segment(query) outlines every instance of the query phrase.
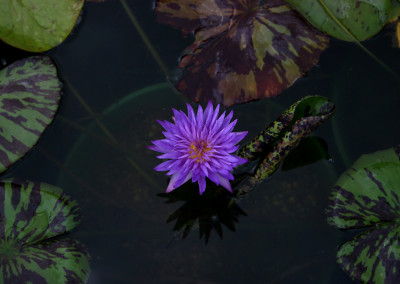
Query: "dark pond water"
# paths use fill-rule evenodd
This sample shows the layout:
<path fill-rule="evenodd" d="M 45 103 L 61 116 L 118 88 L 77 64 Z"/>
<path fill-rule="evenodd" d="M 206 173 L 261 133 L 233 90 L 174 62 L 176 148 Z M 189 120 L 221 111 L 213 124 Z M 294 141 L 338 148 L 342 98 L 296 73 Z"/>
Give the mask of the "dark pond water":
<path fill-rule="evenodd" d="M 86 244 L 92 257 L 90 283 L 352 283 L 335 262 L 337 246 L 357 233 L 343 232 L 327 225 L 324 214 L 329 193 L 338 176 L 362 154 L 395 146 L 400 142 L 399 113 L 399 82 L 354 44 L 332 40 L 329 48 L 323 52 L 318 66 L 277 98 L 232 107 L 239 121 L 235 131 L 248 130 L 247 141 L 251 139 L 297 99 L 309 94 L 323 95 L 334 101 L 337 107 L 336 115 L 313 134 L 322 138 L 327 142 L 333 162 L 323 161 L 289 171 L 279 172 L 258 187 L 245 199 L 238 204 L 248 216 L 239 216 L 235 233 L 223 227 L 223 240 L 213 231 L 207 245 L 195 228 L 185 240 L 177 237 L 173 230 L 174 223 L 165 223 L 169 216 L 184 203 L 165 204 L 166 199 L 157 195 L 165 190 L 168 181 L 165 174 L 151 170 L 160 162 L 155 158 L 155 153 L 145 148 L 152 140 L 161 138 L 161 129 L 155 119 L 171 119 L 171 107 L 182 108 L 185 102 L 170 86 L 118 1 L 109 0 L 103 3 L 91 3 L 86 5 L 79 25 L 62 45 L 49 53 L 58 64 L 60 76 L 71 84 L 118 141 L 118 150 L 104 142 L 104 137 L 67 83 L 57 118 L 31 153 L 8 172 L 5 176 L 19 176 L 60 186 L 81 204 L 83 211 L 83 221 L 71 235 Z M 151 1 L 138 0 L 129 2 L 130 7 L 165 64 L 172 71 L 181 52 L 192 40 L 182 38 L 181 33 L 166 26 L 156 23 Z M 391 31 L 388 27 L 373 39 L 365 42 L 365 46 L 400 75 L 400 51 L 392 47 Z M 100 134 L 97 138 L 88 134 L 88 130 Z M 77 124 L 86 130 L 75 128 L 71 122 Z M 140 173 L 134 163 L 146 174 Z"/>

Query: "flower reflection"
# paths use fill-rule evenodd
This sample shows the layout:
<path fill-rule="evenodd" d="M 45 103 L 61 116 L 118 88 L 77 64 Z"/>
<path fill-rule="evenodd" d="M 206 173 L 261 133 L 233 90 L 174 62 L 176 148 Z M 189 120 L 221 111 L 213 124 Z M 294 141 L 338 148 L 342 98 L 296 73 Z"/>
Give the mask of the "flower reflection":
<path fill-rule="evenodd" d="M 168 193 L 162 193 L 158 195 L 168 199 L 165 203 L 173 203 L 181 201 L 185 202 L 182 206 L 170 215 L 166 222 L 176 221 L 173 230 L 178 232 L 176 238 L 184 238 L 188 236 L 191 230 L 198 229 L 201 238 L 204 236 L 206 244 L 208 242 L 212 230 L 215 230 L 222 240 L 223 234 L 222 224 L 232 231 L 235 231 L 235 223 L 238 223 L 240 215 L 248 216 L 234 201 L 231 194 L 222 188 L 215 185 L 208 185 L 213 190 L 208 190 L 200 197 L 193 188 L 195 186 L 191 183 L 187 183 L 178 190 Z"/>

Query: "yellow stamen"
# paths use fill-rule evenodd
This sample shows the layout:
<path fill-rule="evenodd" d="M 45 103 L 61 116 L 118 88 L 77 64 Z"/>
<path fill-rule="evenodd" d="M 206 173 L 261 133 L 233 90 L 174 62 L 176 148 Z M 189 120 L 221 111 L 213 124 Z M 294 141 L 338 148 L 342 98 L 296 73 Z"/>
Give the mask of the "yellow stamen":
<path fill-rule="evenodd" d="M 196 142 L 192 142 L 190 146 L 189 155 L 190 158 L 196 160 L 196 162 L 202 163 L 204 160 L 204 155 L 212 149 L 208 144 L 207 142 L 202 141 L 198 141 Z M 207 156 L 208 156 L 211 154 L 209 153 Z"/>

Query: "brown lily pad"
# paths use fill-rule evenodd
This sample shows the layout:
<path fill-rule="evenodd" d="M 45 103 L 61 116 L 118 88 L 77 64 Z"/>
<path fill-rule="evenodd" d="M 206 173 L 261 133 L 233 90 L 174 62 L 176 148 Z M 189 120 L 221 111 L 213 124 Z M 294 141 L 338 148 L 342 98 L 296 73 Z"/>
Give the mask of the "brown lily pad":
<path fill-rule="evenodd" d="M 329 38 L 308 24 L 300 15 L 284 2 L 280 0 L 261 1 L 257 0 L 234 1 L 230 0 L 158 0 L 156 4 L 156 12 L 158 21 L 179 29 L 186 35 L 194 32 L 195 40 L 181 58 L 179 68 L 183 71 L 181 76 L 176 83 L 176 88 L 197 102 L 205 102 L 211 99 L 214 103 L 221 103 L 227 106 L 261 99 L 276 96 L 291 85 L 307 71 L 317 63 L 321 52 L 328 46 Z"/>

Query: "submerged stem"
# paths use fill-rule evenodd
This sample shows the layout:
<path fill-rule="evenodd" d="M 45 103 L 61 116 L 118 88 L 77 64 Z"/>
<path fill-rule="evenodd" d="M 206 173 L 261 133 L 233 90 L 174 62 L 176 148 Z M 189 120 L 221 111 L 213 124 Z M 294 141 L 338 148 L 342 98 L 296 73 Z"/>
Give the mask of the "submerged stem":
<path fill-rule="evenodd" d="M 148 38 L 146 34 L 141 27 L 139 23 L 134 15 L 132 11 L 127 4 L 125 0 L 120 0 L 121 3 L 124 9 L 131 21 L 133 25 L 139 34 L 141 38 L 152 55 L 154 59 L 161 69 L 165 75 L 167 78 L 169 74 L 169 73 L 168 69 L 155 49 Z"/>
<path fill-rule="evenodd" d="M 101 122 L 93 111 L 85 101 L 79 94 L 77 91 L 66 77 L 64 77 L 64 80 L 72 92 L 78 100 L 83 106 L 90 115 L 91 117 L 101 130 L 102 130 L 109 140 L 112 146 L 118 149 L 121 149 L 121 147 L 116 139 L 111 133 L 105 125 Z M 125 155 L 126 160 L 134 167 L 134 169 L 138 171 L 150 184 L 156 188 L 161 188 L 158 183 L 157 183 L 130 157 L 127 155 Z"/>

